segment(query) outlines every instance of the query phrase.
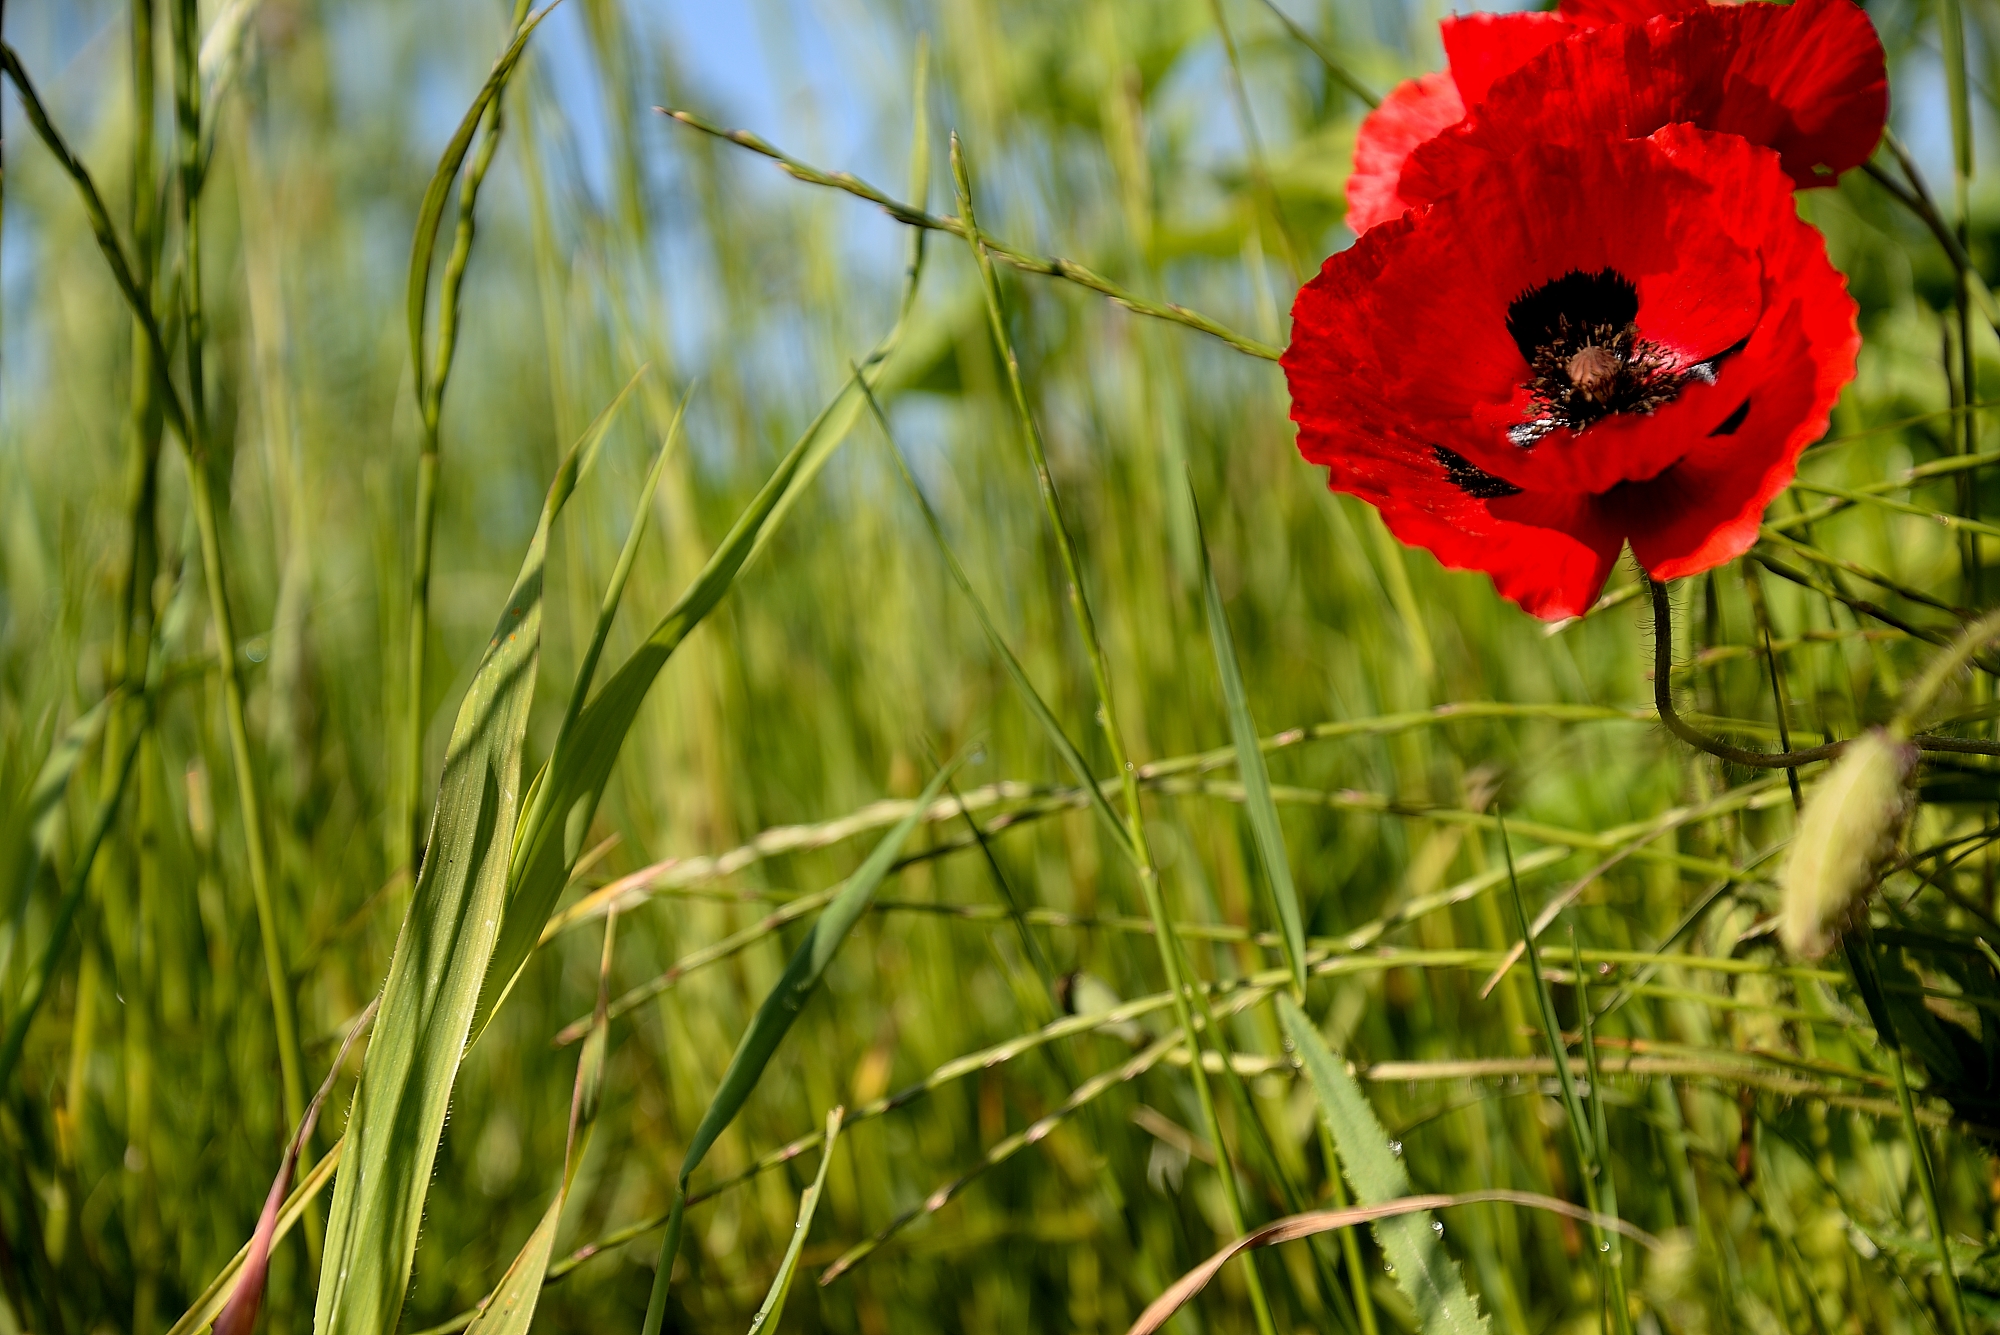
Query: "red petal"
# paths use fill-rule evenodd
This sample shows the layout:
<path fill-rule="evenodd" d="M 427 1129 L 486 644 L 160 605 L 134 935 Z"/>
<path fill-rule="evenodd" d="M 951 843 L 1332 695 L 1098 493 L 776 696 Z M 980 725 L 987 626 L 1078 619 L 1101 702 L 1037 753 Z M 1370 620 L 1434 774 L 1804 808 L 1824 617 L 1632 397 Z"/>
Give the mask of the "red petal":
<path fill-rule="evenodd" d="M 1879 141 L 1888 109 L 1881 43 L 1865 14 L 1848 0 L 1802 0 L 1787 6 L 1754 2 L 1738 6 L 1703 8 L 1676 19 L 1656 18 L 1643 27 L 1615 26 L 1577 34 L 1539 53 L 1518 70 L 1497 81 L 1465 120 L 1414 150 L 1398 183 L 1398 194 L 1411 205 L 1437 200 L 1469 179 L 1486 163 L 1511 156 L 1522 142 L 1575 143 L 1601 134 L 1638 138 L 1676 121 L 1739 135 L 1779 152 L 1789 175 L 1801 187 L 1830 183 L 1834 176 L 1865 161 Z"/>
<path fill-rule="evenodd" d="M 1570 616 L 1588 607 L 1626 535 L 1647 567 L 1663 577 L 1693 572 L 1737 555 L 1753 538 L 1763 506 L 1789 479 L 1800 450 L 1823 431 L 1833 402 L 1855 368 L 1855 308 L 1816 231 L 1799 220 L 1778 156 L 1736 137 L 1674 125 L 1645 140 L 1595 139 L 1576 145 L 1533 144 L 1485 168 L 1453 195 L 1369 231 L 1352 249 L 1332 257 L 1294 303 L 1294 339 L 1284 358 L 1303 457 L 1329 467 L 1329 485 L 1376 503 L 1399 538 L 1430 548 L 1449 566 L 1489 570 L 1501 592 L 1540 616 Z M 1678 352 L 1684 365 L 1742 345 L 1707 384 L 1692 382 L 1657 413 L 1615 415 L 1576 433 L 1558 428 L 1527 450 L 1509 441 L 1505 427 L 1522 422 L 1529 369 L 1505 325 L 1516 297 L 1571 270 L 1623 273 L 1638 288 L 1640 335 Z"/>
<path fill-rule="evenodd" d="M 1569 20 L 1552 13 L 1535 12 L 1510 14 L 1475 14 L 1441 21 L 1440 31 L 1451 74 L 1465 107 L 1476 108 L 1496 80 L 1524 66 L 1537 54 L 1578 30 Z"/>
<path fill-rule="evenodd" d="M 1857 308 L 1842 277 L 1827 258 L 1822 234 L 1799 220 L 1789 199 L 1780 208 L 1767 193 L 1744 192 L 1745 213 L 1764 211 L 1764 318 L 1741 356 L 1728 364 L 1709 398 L 1711 417 L 1724 403 L 1733 405 L 1712 426 L 1677 463 L 1650 482 L 1620 489 L 1605 498 L 1630 536 L 1635 556 L 1657 579 L 1672 579 L 1698 573 L 1737 557 L 1755 541 L 1765 507 L 1792 481 L 1800 453 L 1823 434 L 1841 390 L 1853 376 L 1861 340 L 1856 321 Z M 1754 215 L 1737 220 L 1746 231 L 1760 226 Z"/>
<path fill-rule="evenodd" d="M 1397 181 L 1409 156 L 1416 147 L 1462 119 L 1465 110 L 1451 74 L 1437 71 L 1399 85 L 1362 122 L 1357 136 L 1354 167 L 1346 183 L 1347 225 L 1357 235 L 1401 215 L 1408 206 L 1397 194 Z"/>
<path fill-rule="evenodd" d="M 1377 507 L 1390 532 L 1405 544 L 1429 549 L 1446 568 L 1487 572 L 1499 593 L 1535 616 L 1552 621 L 1580 615 L 1594 603 L 1623 545 L 1622 533 L 1601 518 L 1593 497 L 1526 495 L 1484 502 L 1468 496 L 1448 481 L 1442 466 L 1424 456 L 1407 453 L 1360 463 L 1356 468 L 1337 463 L 1329 471 L 1329 487 L 1351 493 Z"/>
<path fill-rule="evenodd" d="M 1642 25 L 1655 16 L 1677 14 L 1708 7 L 1707 0 L 1562 0 L 1558 11 L 1562 17 L 1581 27 L 1588 28 L 1616 24 Z"/>

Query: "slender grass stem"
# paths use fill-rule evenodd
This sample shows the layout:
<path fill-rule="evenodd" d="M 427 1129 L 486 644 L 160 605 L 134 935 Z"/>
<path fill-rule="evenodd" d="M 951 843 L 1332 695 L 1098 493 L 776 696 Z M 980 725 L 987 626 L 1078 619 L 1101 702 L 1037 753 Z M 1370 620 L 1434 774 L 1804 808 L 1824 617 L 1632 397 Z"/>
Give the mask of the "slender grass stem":
<path fill-rule="evenodd" d="M 1157 867 L 1147 835 L 1136 776 L 1118 723 L 1108 667 L 1083 581 L 1080 558 L 1061 505 L 1037 420 L 1028 401 L 1013 341 L 1008 332 L 998 282 L 974 211 L 970 175 L 956 133 L 950 139 L 952 171 L 966 238 L 978 267 L 990 332 L 1005 366 L 1009 393 L 1035 476 L 1045 515 L 1062 563 L 1071 618 L 1083 646 L 1097 700 L 1097 717 L 1122 793 L 1129 849 L 1147 908 L 1154 922 L 1159 957 L 1189 1052 L 1201 1051 L 1193 1013 L 1184 989 L 1181 948 L 1167 913 Z M 1209 1137 L 1218 1151 L 1218 1173 L 1230 1226 L 1240 1233 L 1246 1224 L 1240 1194 L 1212 1091 L 1198 1061 L 1190 1069 Z M 1257 1266 L 1246 1262 L 1244 1273 L 1254 1314 L 1262 1335 L 1275 1335 L 1275 1325 Z"/>
<path fill-rule="evenodd" d="M 1188 327 L 1210 335 L 1251 356 L 1276 361 L 1284 350 L 1240 333 L 1202 313 L 1177 304 L 1154 302 L 1130 291 L 1072 260 L 1030 254 L 982 232 L 977 235 L 981 252 L 1022 271 L 1064 279 L 1099 293 L 1133 312 Z M 691 127 L 777 161 L 792 177 L 807 183 L 840 190 L 875 203 L 897 221 L 909 226 L 940 231 L 971 240 L 974 224 L 957 217 L 932 215 L 919 207 L 897 201 L 870 184 L 846 172 L 826 172 L 784 153 L 750 132 L 722 128 L 689 111 L 655 107 L 657 111 Z"/>
<path fill-rule="evenodd" d="M 219 653 L 218 666 L 225 722 L 243 827 L 247 869 L 260 933 L 281 1072 L 281 1091 L 286 1118 L 295 1123 L 304 1113 L 303 1064 L 292 997 L 270 878 L 259 773 L 251 749 L 219 521 L 216 513 L 214 476 L 206 428 L 204 348 L 207 326 L 202 297 L 200 203 L 203 181 L 201 150 L 201 88 L 198 67 L 199 26 L 196 0 L 170 0 L 174 59 L 174 106 L 178 141 L 182 244 L 184 353 L 188 383 L 184 441 L 189 473 L 189 494 Z"/>
<path fill-rule="evenodd" d="M 1372 109 L 1380 105 L 1381 98 L 1349 71 L 1344 64 L 1333 57 L 1321 42 L 1309 33 L 1274 0 L 1263 0 L 1264 4 L 1285 28 L 1287 32 L 1317 58 L 1331 76 Z"/>
<path fill-rule="evenodd" d="M 1613 1328 L 1623 1335 L 1629 1335 L 1630 1325 L 1622 1270 L 1606 1229 L 1597 1222 L 1606 1217 L 1600 1206 L 1604 1179 L 1608 1177 L 1599 1142 L 1582 1107 L 1563 1036 L 1519 884 L 1505 825 L 1501 826 L 1500 837 L 1526 960 L 1538 1003 L 1545 1038 L 1555 1065 L 1580 1177 L 1591 1218 L 1591 1237 L 1602 1279 L 1604 1301 L 1610 1309 Z"/>
<path fill-rule="evenodd" d="M 424 801 L 424 740 L 429 716 L 424 699 L 430 619 L 430 590 L 435 547 L 440 461 L 442 404 L 456 352 L 462 285 L 475 237 L 475 210 L 479 192 L 496 154 L 503 130 L 505 80 L 511 61 L 499 75 L 503 88 L 490 97 L 482 114 L 483 135 L 461 182 L 456 227 L 441 279 L 434 364 L 427 374 L 421 344 L 421 315 L 413 334 L 412 359 L 422 433 L 417 467 L 408 652 L 407 719 L 403 741 L 404 856 L 413 876 L 422 856 L 426 805 Z M 509 46 L 520 38 L 529 13 L 528 0 L 514 0 Z"/>

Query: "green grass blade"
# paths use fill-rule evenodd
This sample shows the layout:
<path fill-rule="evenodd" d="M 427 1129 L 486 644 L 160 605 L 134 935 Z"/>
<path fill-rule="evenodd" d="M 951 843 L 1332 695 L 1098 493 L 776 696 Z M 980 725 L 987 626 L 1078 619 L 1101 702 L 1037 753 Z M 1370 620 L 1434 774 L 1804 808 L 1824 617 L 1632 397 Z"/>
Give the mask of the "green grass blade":
<path fill-rule="evenodd" d="M 1590 1119 L 1582 1106 L 1550 989 L 1516 872 L 1504 818 L 1496 816 L 1511 892 L 1529 973 L 1533 984 L 1544 1034 L 1556 1072 L 1587 1204 L 1592 1217 L 1600 1216 L 1598 1184 L 1602 1165 L 1600 1146 Z M 1605 1297 L 1612 1316 L 1611 1328 L 1621 1332 L 1629 1330 L 1631 1320 L 1625 1304 L 1622 1271 L 1609 1264 L 1610 1242 L 1601 1226 L 1592 1222 L 1592 1239 L 1605 1286 Z"/>
<path fill-rule="evenodd" d="M 579 665 L 556 746 L 560 749 L 562 736 L 581 712 L 602 653 L 648 525 L 652 504 L 664 467 L 680 439 L 692 388 L 682 396 L 666 435 L 636 499 L 627 536 L 605 591 L 591 641 Z M 634 387 L 647 370 L 643 367 L 599 419 L 606 422 Z M 593 428 L 601 441 L 602 429 Z"/>
<path fill-rule="evenodd" d="M 849 877 L 792 956 L 781 978 L 768 992 L 738 1046 L 689 1143 L 675 1188 L 674 1209 L 667 1230 L 643 1329 L 646 1335 L 658 1335 L 678 1243 L 687 1182 L 712 1146 L 750 1097 L 772 1056 L 818 984 L 824 970 L 870 902 L 910 834 L 963 760 L 961 756 L 945 764 L 932 778 L 915 806 L 875 847 L 860 867 Z"/>
<path fill-rule="evenodd" d="M 1214 575 L 1191 477 L 1188 481 L 1188 499 L 1195 518 L 1200 551 L 1204 601 L 1211 642 L 1227 705 L 1240 778 L 1245 790 L 1245 806 L 1260 853 L 1281 931 L 1286 960 L 1294 975 L 1294 996 L 1303 999 L 1305 984 L 1305 942 L 1303 920 L 1259 736 L 1252 716 L 1228 619 Z"/>
<path fill-rule="evenodd" d="M 528 1335 L 546 1277 L 564 1206 L 584 1155 L 599 1107 L 608 1029 L 608 982 L 618 915 L 614 913 L 607 918 L 596 1004 L 590 1033 L 579 1056 L 563 1172 L 555 1197 L 502 1279 L 466 1328 L 475 1335 Z"/>
<path fill-rule="evenodd" d="M 828 1114 L 821 1161 L 813 1182 L 802 1195 L 797 1222 L 779 1269 L 749 1328 L 749 1335 L 757 1335 L 767 1326 L 774 1328 L 780 1317 L 821 1197 L 845 1111 L 837 1106 Z"/>
<path fill-rule="evenodd" d="M 921 816 L 920 809 L 905 817 L 876 846 L 861 866 L 849 876 L 793 955 L 778 983 L 770 990 L 742 1040 L 686 1150 L 680 1180 L 684 1184 L 751 1093 L 768 1062 L 859 917 L 864 913 Z M 955 758 L 936 772 L 919 799 L 919 809 L 935 800 L 961 761 Z"/>
<path fill-rule="evenodd" d="M 111 713 L 119 701 L 119 693 L 114 691 L 69 725 L 45 758 L 16 817 L 15 829 L 25 833 L 5 903 L 0 905 L 0 920 L 11 919 L 28 895 L 41 864 L 52 856 L 61 819 L 62 801 L 71 778 L 104 731 Z"/>
<path fill-rule="evenodd" d="M 1390 1138 L 1343 1062 L 1334 1055 L 1303 1009 L 1290 996 L 1280 995 L 1276 1000 L 1284 1030 L 1319 1103 L 1321 1117 L 1336 1146 L 1346 1176 L 1362 1206 L 1373 1206 L 1411 1196 L 1411 1183 L 1404 1164 L 1390 1146 Z M 1373 1226 L 1399 1286 L 1417 1313 L 1420 1329 L 1428 1335 L 1487 1330 L 1487 1321 L 1466 1289 L 1456 1262 L 1447 1254 L 1429 1211 L 1377 1219 Z"/>
<path fill-rule="evenodd" d="M 794 487 L 825 433 L 836 430 L 855 391 L 851 380 L 790 449 L 695 579 L 645 641 L 580 712 L 534 783 L 531 809 L 514 843 L 505 917 L 473 1028 L 475 1039 L 513 986 L 567 882 L 622 746 L 655 679 L 676 650 L 730 590 L 762 534 Z"/>
<path fill-rule="evenodd" d="M 1124 848 L 1131 851 L 1131 833 L 1124 820 L 1114 811 L 1080 750 L 1069 737 L 1002 636 L 945 537 L 938 516 L 911 470 L 891 431 L 888 420 L 871 393 L 869 401 L 900 474 L 916 502 L 952 578 L 971 607 L 990 646 L 1053 747 L 1070 770 L 1084 794 Z"/>
<path fill-rule="evenodd" d="M 0 1092 L 5 1092 L 24 1045 L 28 1030 L 46 995 L 53 976 L 67 948 L 69 935 L 86 893 L 92 867 L 118 813 L 147 726 L 134 727 L 113 771 L 116 778 L 98 805 L 56 909 L 48 939 L 30 977 L 28 988 L 8 1021 L 4 1039 L 0 1039 Z"/>
<path fill-rule="evenodd" d="M 417 398 L 421 404 L 428 391 L 423 355 L 423 337 L 430 273 L 435 253 L 437 235 L 452 184 L 459 171 L 483 116 L 501 91 L 525 49 L 529 37 L 561 0 L 557 0 L 528 15 L 498 58 L 444 150 L 423 197 L 414 235 L 406 296 L 406 308 Z"/>
<path fill-rule="evenodd" d="M 520 799 L 521 752 L 538 665 L 544 569 L 548 536 L 590 453 L 588 432 L 560 464 L 512 591 L 461 706 L 449 745 L 425 856 L 391 961 L 377 1022 L 349 1115 L 347 1161 L 337 1177 L 325 1245 L 314 1325 L 319 1335 L 387 1335 L 396 1325 L 409 1282 L 431 1171 L 457 1071 L 502 918 L 511 845 Z"/>

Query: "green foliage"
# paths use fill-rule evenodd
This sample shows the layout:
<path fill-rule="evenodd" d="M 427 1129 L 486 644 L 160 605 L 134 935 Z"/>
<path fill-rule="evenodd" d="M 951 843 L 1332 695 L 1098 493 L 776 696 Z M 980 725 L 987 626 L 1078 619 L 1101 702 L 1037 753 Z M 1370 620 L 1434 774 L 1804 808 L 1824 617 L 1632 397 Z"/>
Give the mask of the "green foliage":
<path fill-rule="evenodd" d="M 1401 1144 L 1392 1142 L 1359 1087 L 1296 1002 L 1281 996 L 1276 1003 L 1287 1040 L 1298 1056 L 1344 1170 L 1361 1205 L 1378 1205 L 1412 1195 L 1410 1177 L 1399 1157 Z M 1425 1334 L 1487 1331 L 1488 1323 L 1466 1290 L 1457 1265 L 1446 1253 L 1440 1238 L 1442 1227 L 1429 1211 L 1421 1211 L 1382 1220 L 1373 1225 L 1398 1284 L 1412 1305 Z"/>
<path fill-rule="evenodd" d="M 1118 1331 L 1236 1235 L 1261 1231 L 1377 1193 L 1483 1197 L 1363 1229 L 1248 1248 L 1174 1319 L 1207 1335 L 1255 1330 L 1254 1274 L 1278 1329 L 1415 1330 L 1429 1300 L 1503 1330 L 1599 1331 L 1611 1316 L 1584 1206 L 1590 1160 L 1626 1226 L 1618 1273 L 1635 1330 L 1951 1329 L 1947 1256 L 1975 1331 L 1996 1320 L 1989 1136 L 2000 1104 L 1994 763 L 1927 751 L 1910 829 L 1871 904 L 1870 953 L 1793 961 L 1768 931 L 1794 815 L 1789 784 L 1691 751 L 1653 721 L 1647 599 L 1627 567 L 1599 612 L 1554 634 L 1387 533 L 1297 461 L 1278 367 L 1293 276 L 1344 244 L 1340 195 L 1365 97 L 1440 63 L 1431 8 L 1340 0 L 1016 0 L 756 6 L 733 28 L 696 7 L 572 0 L 541 17 L 495 4 L 142 4 L 9 7 L 7 76 L 37 93 L 6 141 L 0 412 L 0 1032 L 20 1034 L 0 1099 L 0 1330 L 196 1334 L 227 1301 L 295 1124 L 285 1066 L 335 1089 L 277 1214 L 261 1329 L 440 1329 L 639 1330 L 670 1211 L 685 1201 L 664 1330 L 766 1330 Z M 1673 588 L 1667 681 L 1692 724 L 1747 748 L 1808 747 L 1888 723 L 1966 617 L 2000 597 L 1991 283 L 2000 280 L 2000 179 L 1987 133 L 2000 27 L 1986 7 L 1873 0 L 1906 146 L 1938 202 L 1931 220 L 1896 154 L 1800 200 L 1863 307 L 1861 372 L 1747 560 Z M 1990 651 L 1944 682 L 1920 729 L 1989 742 L 1998 716 Z M 948 126 L 978 169 L 977 254 L 944 176 Z M 598 461 L 548 528 L 545 480 L 580 438 Z M 1507 962 L 1522 939 L 1495 812 L 1503 812 L 1540 967 Z M 178 56 L 191 123 L 170 146 L 164 92 Z M 408 814 L 436 807 L 430 851 L 413 883 Z M 823 956 L 812 1005 L 758 1021 Z M 780 1032 L 750 1081 L 730 1075 L 740 1043 Z M 385 1010 L 345 1061 L 338 1045 L 376 995 Z M 925 787 L 938 753 L 965 752 L 949 791 Z M 503 601 L 541 634 L 492 641 Z M 416 514 L 434 522 L 422 600 Z"/>

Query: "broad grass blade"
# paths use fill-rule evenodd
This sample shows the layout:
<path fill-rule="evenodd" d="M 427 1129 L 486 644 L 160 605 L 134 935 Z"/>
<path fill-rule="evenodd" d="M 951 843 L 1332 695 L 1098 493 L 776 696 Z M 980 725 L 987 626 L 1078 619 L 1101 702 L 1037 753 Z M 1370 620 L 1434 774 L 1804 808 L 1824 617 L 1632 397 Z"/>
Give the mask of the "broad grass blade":
<path fill-rule="evenodd" d="M 827 1116 L 823 1153 L 815 1178 L 802 1195 L 796 1225 L 778 1272 L 750 1325 L 747 1335 L 757 1335 L 768 1326 L 775 1328 L 783 1309 L 804 1244 L 809 1234 L 830 1166 L 833 1152 L 844 1118 L 844 1108 L 836 1106 Z"/>
<path fill-rule="evenodd" d="M 792 956 L 783 975 L 767 995 L 742 1040 L 702 1120 L 690 1140 L 680 1178 L 684 1184 L 749 1097 L 767 1064 L 852 928 L 867 908 L 925 809 L 934 802 L 961 761 L 954 758 L 934 775 L 910 813 L 877 844 L 863 864 L 849 877 Z"/>
<path fill-rule="evenodd" d="M 1302 1008 L 1289 996 L 1281 995 L 1276 1001 L 1284 1030 L 1318 1100 L 1322 1120 L 1331 1134 L 1347 1178 L 1362 1206 L 1375 1206 L 1409 1197 L 1412 1189 L 1407 1170 L 1390 1146 L 1390 1138 L 1345 1065 L 1335 1056 Z M 1419 1328 L 1427 1335 L 1457 1335 L 1488 1330 L 1487 1321 L 1466 1289 L 1458 1267 L 1443 1248 L 1431 1213 L 1419 1212 L 1380 1217 L 1373 1222 L 1376 1235 L 1399 1286 L 1418 1314 Z"/>
<path fill-rule="evenodd" d="M 883 837 L 860 867 L 850 875 L 794 953 L 783 974 L 764 999 L 742 1039 L 685 1152 L 643 1332 L 658 1335 L 678 1244 L 687 1183 L 713 1144 L 747 1102 L 769 1062 L 849 932 L 868 907 L 906 841 L 963 760 L 956 757 L 938 770 L 905 817 Z"/>
<path fill-rule="evenodd" d="M 421 868 L 382 991 L 376 1031 L 367 1053 L 348 1123 L 346 1163 L 337 1178 L 326 1238 L 314 1325 L 319 1335 L 386 1335 L 395 1328 L 408 1286 L 429 1180 L 452 1089 L 501 921 L 519 799 L 522 745 L 538 667 L 545 555 L 552 523 L 575 487 L 593 438 L 588 431 L 559 466 L 516 582 L 456 718 Z"/>
<path fill-rule="evenodd" d="M 467 1327 L 468 1335 L 527 1335 L 546 1277 L 564 1206 L 586 1150 L 599 1105 L 608 1029 L 608 978 L 618 917 L 614 911 L 607 919 L 598 990 L 591 1029 L 580 1054 L 563 1173 L 556 1196 L 528 1240 L 500 1282 Z"/>
<path fill-rule="evenodd" d="M 472 1032 L 476 1038 L 513 986 L 567 882 L 623 743 L 656 677 L 679 646 L 727 594 L 763 532 L 830 431 L 848 431 L 853 416 L 844 408 L 855 394 L 851 381 L 791 448 L 692 583 L 644 642 L 575 718 L 535 781 L 529 812 L 514 843 L 506 914 Z"/>
<path fill-rule="evenodd" d="M 1226 702 L 1245 803 L 1274 904 L 1287 963 L 1293 974 L 1295 997 L 1304 997 L 1306 946 L 1301 911 L 1260 741 L 1245 689 L 1230 627 L 1211 563 L 1191 478 L 1188 483 L 1188 500 L 1195 519 L 1202 568 L 1204 601 L 1211 641 Z"/>

